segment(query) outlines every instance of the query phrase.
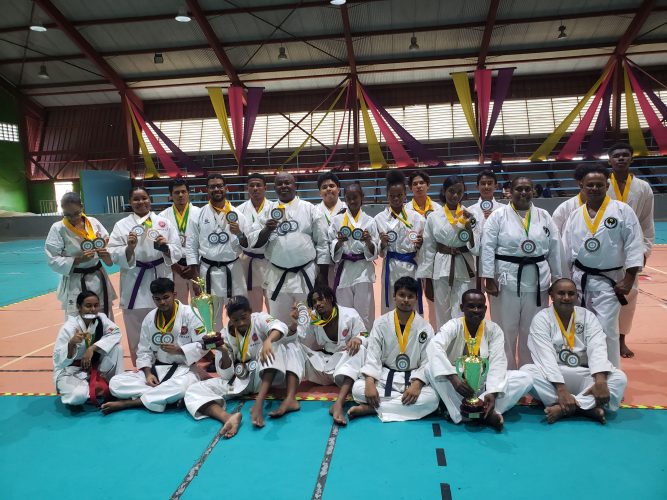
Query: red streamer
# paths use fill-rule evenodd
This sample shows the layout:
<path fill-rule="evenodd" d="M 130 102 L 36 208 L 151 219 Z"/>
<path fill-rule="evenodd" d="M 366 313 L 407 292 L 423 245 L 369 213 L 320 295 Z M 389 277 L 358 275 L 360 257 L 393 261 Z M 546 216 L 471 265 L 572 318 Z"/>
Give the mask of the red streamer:
<path fill-rule="evenodd" d="M 638 99 L 640 106 L 649 126 L 650 130 L 658 145 L 660 154 L 665 155 L 667 154 L 667 128 L 663 125 L 646 98 L 631 69 L 630 65 L 626 64 L 626 67 L 629 78 L 634 91 Z"/>
<path fill-rule="evenodd" d="M 243 148 L 243 109 L 244 91 L 243 87 L 233 86 L 228 88 L 228 96 L 230 108 L 230 115 L 234 136 L 235 151 L 236 151 L 238 163 L 241 163 L 242 159 L 241 157 Z"/>
<path fill-rule="evenodd" d="M 485 145 L 488 120 L 489 107 L 491 99 L 492 75 L 492 70 L 484 69 L 475 70 L 474 76 L 476 95 L 477 93 L 478 123 L 479 134 L 481 143 L 481 151 L 483 155 Z"/>
<path fill-rule="evenodd" d="M 166 152 L 145 122 L 138 110 L 135 104 L 128 100 L 131 106 L 131 109 L 137 121 L 151 143 L 168 176 L 173 178 L 183 175 L 180 169 L 173 160 Z"/>

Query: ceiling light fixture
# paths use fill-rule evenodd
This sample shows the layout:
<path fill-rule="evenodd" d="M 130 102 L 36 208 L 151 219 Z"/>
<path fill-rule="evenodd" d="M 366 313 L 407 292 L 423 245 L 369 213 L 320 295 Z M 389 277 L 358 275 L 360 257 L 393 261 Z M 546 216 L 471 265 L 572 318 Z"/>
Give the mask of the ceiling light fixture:
<path fill-rule="evenodd" d="M 413 32 L 413 36 L 411 38 L 411 43 L 409 47 L 409 51 L 416 51 L 420 49 L 420 47 L 417 42 L 417 38 Z"/>
<path fill-rule="evenodd" d="M 48 80 L 46 79 L 50 79 L 50 75 L 48 73 L 45 65 L 43 63 L 40 67 L 39 73 L 37 75 L 38 78 Z"/>
<path fill-rule="evenodd" d="M 190 22 L 191 18 L 185 6 L 179 8 L 178 12 L 174 19 L 179 22 L 184 23 Z"/>
<path fill-rule="evenodd" d="M 40 22 L 36 22 L 30 25 L 30 30 L 37 32 L 46 32 L 47 30 L 47 28 Z"/>
<path fill-rule="evenodd" d="M 567 33 L 565 32 L 566 30 L 566 26 L 562 24 L 562 21 L 561 24 L 558 29 L 559 33 L 557 37 L 557 39 L 563 39 L 568 37 Z"/>
<path fill-rule="evenodd" d="M 279 48 L 279 52 L 278 59 L 283 61 L 288 59 L 286 52 L 286 50 L 284 46 L 282 46 Z"/>
<path fill-rule="evenodd" d="M 330 0 L 330 4 L 336 6 L 340 6 L 345 4 L 346 2 L 346 0 Z"/>
<path fill-rule="evenodd" d="M 157 64 L 161 64 L 165 61 L 164 60 L 162 53 L 155 53 L 154 56 L 154 63 Z"/>

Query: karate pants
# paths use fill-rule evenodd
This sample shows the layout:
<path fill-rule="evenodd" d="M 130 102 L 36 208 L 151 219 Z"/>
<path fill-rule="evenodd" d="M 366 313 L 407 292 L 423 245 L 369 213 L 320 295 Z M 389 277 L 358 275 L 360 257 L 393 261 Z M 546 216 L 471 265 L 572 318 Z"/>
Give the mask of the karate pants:
<path fill-rule="evenodd" d="M 283 322 L 289 326 L 291 324 L 292 320 L 290 315 L 292 307 L 295 303 L 300 302 L 306 303 L 307 293 L 298 293 L 280 292 L 275 301 L 269 299 L 268 303 L 269 305 L 269 313 L 275 318 Z"/>
<path fill-rule="evenodd" d="M 530 391 L 532 387 L 532 379 L 529 374 L 521 371 L 513 370 L 507 371 L 507 383 L 502 395 L 496 397 L 495 404 L 495 412 L 502 414 L 516 405 L 520 398 Z M 463 398 L 454 388 L 449 379 L 445 376 L 433 377 L 429 371 L 429 382 L 441 398 L 446 407 L 452 421 L 456 424 L 460 423 L 462 419 L 460 408 Z M 478 397 L 483 400 L 488 391 L 483 391 Z"/>
<path fill-rule="evenodd" d="M 594 409 L 596 405 L 594 396 L 584 393 L 593 385 L 594 380 L 588 367 L 573 367 L 558 365 L 567 389 L 575 398 L 579 407 L 584 410 Z M 533 388 L 530 393 L 538 399 L 547 407 L 558 403 L 557 391 L 552 383 L 548 381 L 538 366 L 533 364 L 523 365 L 521 370 L 531 375 L 533 379 Z M 608 374 L 607 383 L 610 395 L 610 399 L 607 410 L 612 411 L 617 411 L 621 403 L 627 383 L 627 376 L 620 370 L 616 369 Z"/>
<path fill-rule="evenodd" d="M 127 371 L 112 378 L 109 385 L 112 395 L 120 399 L 141 399 L 142 404 L 149 410 L 155 412 L 163 412 L 167 404 L 174 403 L 184 398 L 187 388 L 199 380 L 197 375 L 189 370 L 189 366 L 179 366 L 171 378 L 155 387 L 147 385 L 145 375 L 142 370 L 137 372 Z M 170 367 L 167 365 L 157 366 L 158 374 L 163 376 Z"/>
<path fill-rule="evenodd" d="M 59 375 L 56 382 L 56 390 L 61 396 L 61 400 L 63 404 L 72 405 L 83 405 L 89 400 L 89 374 L 79 367 L 73 366 L 68 366 Z M 116 375 L 123 372 L 123 348 L 118 344 L 107 353 L 102 355 L 98 367 L 98 371 L 103 378 L 108 382 Z"/>
<path fill-rule="evenodd" d="M 355 309 L 359 314 L 365 326 L 366 330 L 370 332 L 373 323 L 375 319 L 375 307 L 374 288 L 373 283 L 368 282 L 366 283 L 360 283 L 344 288 L 339 287 L 336 291 L 336 300 L 339 305 Z"/>
<path fill-rule="evenodd" d="M 385 390 L 386 376 L 381 380 L 376 380 L 376 386 L 380 395 L 380 404 L 377 410 L 377 415 L 382 422 L 387 422 L 417 420 L 422 418 L 434 412 L 437 408 L 439 403 L 437 394 L 433 388 L 429 386 L 424 386 L 421 391 L 416 402 L 411 405 L 404 405 L 401 401 L 403 393 L 406 388 L 404 384 L 402 372 L 396 372 L 395 374 L 390 396 L 384 396 Z M 352 389 L 352 395 L 355 402 L 364 404 L 368 403 L 365 396 L 365 378 L 356 379 Z M 383 375 L 387 370 L 383 368 Z"/>
<path fill-rule="evenodd" d="M 359 375 L 360 371 L 365 359 L 365 349 L 362 345 L 356 355 L 350 356 L 346 351 L 330 354 L 320 351 L 314 351 L 307 347 L 301 344 L 301 348 L 305 359 L 304 372 L 304 379 L 319 385 L 330 385 L 334 384 L 340 387 L 344 382 L 346 376 L 356 382 Z"/>
<path fill-rule="evenodd" d="M 191 280 L 183 278 L 178 274 L 174 272 L 173 277 L 174 285 L 177 298 L 181 303 L 185 304 L 189 304 L 190 296 L 194 296 L 193 289 L 193 284 Z"/>
<path fill-rule="evenodd" d="M 620 345 L 619 318 L 621 310 L 621 305 L 618 300 L 611 287 L 607 289 L 599 291 L 586 291 L 585 298 L 586 308 L 595 314 L 601 325 L 606 335 L 608 359 L 616 368 L 620 368 Z"/>
<path fill-rule="evenodd" d="M 629 304 L 621 306 L 619 318 L 619 335 L 629 335 L 631 332 L 632 323 L 636 309 L 638 294 L 638 289 L 635 285 L 631 290 L 629 294 L 625 296 Z"/>
<path fill-rule="evenodd" d="M 148 308 L 141 309 L 122 309 L 124 323 L 125 327 L 132 365 L 132 366 L 136 366 L 136 352 L 139 344 L 141 328 L 143 320 L 152 309 Z"/>
<path fill-rule="evenodd" d="M 436 332 L 448 321 L 454 318 L 461 317 L 463 314 L 460 308 L 462 294 L 472 286 L 472 282 L 455 279 L 451 288 L 449 285 L 448 278 L 444 277 L 433 281 L 434 294 L 435 322 L 434 328 Z"/>
<path fill-rule="evenodd" d="M 546 291 L 541 292 L 541 306 L 536 306 L 536 292 L 522 292 L 518 297 L 516 291 L 509 288 L 501 288 L 498 297 L 490 296 L 491 314 L 491 320 L 499 325 L 504 332 L 505 340 L 505 348 L 508 366 L 508 370 L 515 370 L 519 367 L 532 362 L 532 358 L 527 345 L 527 341 L 530 329 L 530 325 L 535 315 L 542 309 L 548 306 L 548 295 Z"/>

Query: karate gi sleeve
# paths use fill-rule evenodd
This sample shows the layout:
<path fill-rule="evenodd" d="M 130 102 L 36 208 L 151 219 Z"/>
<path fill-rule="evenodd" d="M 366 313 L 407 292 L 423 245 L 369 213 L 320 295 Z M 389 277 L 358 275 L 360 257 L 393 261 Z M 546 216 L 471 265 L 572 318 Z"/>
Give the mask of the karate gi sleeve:
<path fill-rule="evenodd" d="M 642 231 L 644 238 L 644 254 L 647 259 L 650 256 L 655 239 L 654 206 L 654 195 L 651 188 L 647 187 L 642 193 L 642 202 L 638 208 L 637 215 Z"/>
<path fill-rule="evenodd" d="M 324 346 L 318 343 L 315 329 L 316 327 L 312 325 L 305 325 L 307 326 L 297 325 L 297 334 L 299 343 L 308 348 L 315 351 L 321 350 Z"/>
<path fill-rule="evenodd" d="M 483 212 L 475 210 L 470 210 L 468 209 L 474 218 L 476 223 L 472 226 L 473 244 L 467 243 L 468 249 L 469 247 L 471 253 L 475 256 L 479 256 L 481 252 L 481 246 L 482 230 L 484 217 Z"/>
<path fill-rule="evenodd" d="M 547 259 L 550 269 L 552 282 L 563 277 L 569 277 L 570 273 L 563 259 L 564 250 L 559 231 L 550 216 L 545 212 L 544 214 L 547 218 L 547 222 L 546 226 L 549 230 L 549 251 Z"/>
<path fill-rule="evenodd" d="M 548 309 L 543 313 L 539 313 L 532 319 L 528 340 L 528 347 L 531 353 L 534 363 L 540 370 L 548 381 L 553 384 L 558 383 L 564 383 L 564 379 L 558 365 L 557 353 L 552 343 L 550 333 L 550 326 L 547 314 Z"/>
<path fill-rule="evenodd" d="M 328 226 L 325 219 L 313 205 L 309 203 L 306 203 L 310 212 L 310 216 L 312 225 L 312 236 L 316 252 L 316 263 L 319 265 L 327 265 L 331 264 L 331 258 L 329 249 Z"/>
<path fill-rule="evenodd" d="M 498 325 L 493 325 L 488 342 L 489 350 L 489 368 L 486 381 L 486 388 L 487 392 L 496 393 L 502 397 L 507 384 L 507 360 L 505 350 L 505 345 L 504 334 Z"/>
<path fill-rule="evenodd" d="M 433 268 L 437 245 L 434 235 L 435 216 L 432 216 L 427 219 L 424 228 L 422 249 L 421 247 L 422 257 L 418 266 L 416 274 L 416 278 L 423 278 L 432 279 L 434 270 Z"/>
<path fill-rule="evenodd" d="M 338 242 L 338 233 L 340 229 L 338 222 L 337 217 L 334 217 L 331 223 L 328 228 L 327 233 L 328 244 L 330 251 L 330 255 L 333 262 L 336 263 L 340 262 L 343 254 L 345 244 L 341 245 L 341 246 L 337 251 L 335 248 Z"/>
<path fill-rule="evenodd" d="M 372 242 L 374 246 L 374 252 L 370 252 L 370 251 L 366 245 L 364 245 L 364 254 L 367 261 L 373 261 L 377 259 L 380 245 L 379 234 L 375 220 L 372 218 L 369 224 L 366 229 L 369 233 Z"/>
<path fill-rule="evenodd" d="M 563 252 L 564 252 L 562 260 L 567 270 L 571 275 L 572 264 L 573 266 L 572 238 L 573 226 L 571 222 L 574 213 L 575 214 L 579 212 L 575 211 L 570 215 L 565 223 L 562 236 L 563 246 Z"/>
<path fill-rule="evenodd" d="M 104 335 L 94 344 L 105 353 L 107 353 L 117 345 L 120 343 L 121 335 L 121 329 L 105 315 L 102 312 L 97 314 L 102 322 Z"/>
<path fill-rule="evenodd" d="M 122 269 L 133 269 L 136 265 L 136 258 L 133 254 L 132 260 L 128 261 L 125 253 L 127 245 L 127 241 L 128 234 L 123 234 L 122 221 L 119 221 L 113 228 L 107 247 L 108 251 L 111 256 L 113 262 L 118 265 Z"/>
<path fill-rule="evenodd" d="M 368 342 L 365 362 L 360 371 L 362 375 L 371 377 L 377 381 L 382 378 L 382 367 L 383 337 L 380 326 L 378 321 L 376 321 L 371 331 Z"/>
<path fill-rule="evenodd" d="M 64 256 L 65 244 L 63 238 L 55 224 L 50 227 L 50 229 L 45 242 L 45 251 L 47 258 L 47 262 L 50 269 L 59 274 L 67 276 L 71 271 L 74 265 L 75 256 Z"/>
<path fill-rule="evenodd" d="M 378 232 L 378 238 L 381 232 L 387 232 L 382 229 L 382 224 L 380 224 L 379 219 L 382 215 L 385 212 L 381 212 L 375 216 L 374 219 Z M 381 249 L 378 242 L 378 256 L 382 258 L 385 258 L 388 246 L 383 249 Z"/>
<path fill-rule="evenodd" d="M 626 269 L 636 267 L 642 268 L 644 264 L 644 241 L 639 221 L 633 210 L 627 205 L 623 205 L 623 221 L 622 234 L 626 260 L 624 266 Z"/>
<path fill-rule="evenodd" d="M 144 318 L 142 323 L 139 342 L 136 354 L 136 368 L 139 369 L 152 367 L 155 362 L 156 358 L 155 352 L 151 349 L 151 333 L 154 328 L 152 324 L 155 315 L 150 313 Z"/>
<path fill-rule="evenodd" d="M 429 372 L 433 378 L 438 381 L 442 381 L 450 375 L 456 374 L 455 368 L 451 363 L 447 355 L 447 349 L 456 337 L 457 331 L 456 321 L 449 321 L 443 325 L 439 331 L 431 340 L 428 344 L 427 353 L 429 364 Z"/>
<path fill-rule="evenodd" d="M 495 278 L 495 255 L 498 244 L 498 236 L 501 229 L 499 223 L 500 217 L 497 211 L 491 214 L 484 225 L 484 233 L 482 239 L 480 250 L 480 277 L 485 278 Z"/>
<path fill-rule="evenodd" d="M 187 325 L 190 332 L 191 342 L 180 346 L 183 351 L 187 365 L 192 365 L 201 359 L 208 351 L 203 346 L 201 342 L 202 337 L 206 333 L 202 323 L 196 316 L 195 314 L 190 311 L 184 321 Z"/>
<path fill-rule="evenodd" d="M 74 358 L 68 358 L 68 343 L 73 334 L 73 332 L 69 326 L 69 322 L 67 322 L 60 329 L 55 343 L 53 355 L 54 370 L 59 370 L 71 365 L 76 355 L 76 351 Z"/>
<path fill-rule="evenodd" d="M 368 341 L 368 333 L 364 324 L 361 318 L 358 314 L 352 316 L 350 323 L 350 331 L 346 343 L 353 339 L 358 337 L 361 341 L 363 346 L 367 347 Z"/>
<path fill-rule="evenodd" d="M 615 369 L 608 359 L 608 353 L 606 340 L 606 336 L 599 321 L 592 312 L 586 311 L 584 334 L 586 343 L 586 349 L 588 361 L 588 366 L 590 370 L 591 374 L 606 372 L 611 372 Z"/>
<path fill-rule="evenodd" d="M 267 313 L 262 312 L 262 313 L 253 313 L 253 316 L 257 314 L 259 318 L 259 322 L 260 326 L 259 331 L 260 335 L 263 340 L 267 339 L 272 330 L 277 330 L 282 334 L 279 340 L 273 342 L 273 345 L 277 345 L 285 343 L 289 333 L 289 329 L 287 324 Z M 299 329 L 297 326 L 297 336 L 299 333 Z"/>
<path fill-rule="evenodd" d="M 231 380 L 234 375 L 234 366 L 233 362 L 227 369 L 222 369 L 220 366 L 220 361 L 222 357 L 222 353 L 217 349 L 213 351 L 214 353 L 214 361 L 217 374 L 224 380 L 227 381 Z M 230 354 L 234 352 L 229 346 Z"/>
<path fill-rule="evenodd" d="M 168 221 L 168 220 L 164 220 L 167 222 L 167 242 L 169 249 L 169 255 L 164 254 L 165 263 L 169 266 L 174 263 L 179 261 L 183 256 L 183 250 L 181 246 L 180 239 L 177 228 Z"/>
<path fill-rule="evenodd" d="M 429 361 L 427 353 L 428 347 L 434 336 L 433 329 L 430 324 L 427 324 L 422 331 L 426 331 L 428 337 L 427 341 L 420 345 L 420 364 L 418 368 L 412 371 L 410 381 L 417 379 L 421 381 L 426 385 L 429 385 L 428 380 L 427 373 Z"/>
<path fill-rule="evenodd" d="M 198 266 L 200 262 L 199 249 L 199 237 L 200 233 L 199 220 L 199 216 L 188 223 L 186 231 L 186 245 L 185 252 L 187 266 L 193 265 Z"/>
<path fill-rule="evenodd" d="M 241 233 L 243 233 L 248 241 L 248 246 L 244 247 L 238 242 L 239 248 L 247 250 L 251 247 L 250 241 L 248 235 L 250 233 L 252 226 L 248 221 L 244 214 L 237 210 L 235 211 L 239 217 L 239 226 Z"/>

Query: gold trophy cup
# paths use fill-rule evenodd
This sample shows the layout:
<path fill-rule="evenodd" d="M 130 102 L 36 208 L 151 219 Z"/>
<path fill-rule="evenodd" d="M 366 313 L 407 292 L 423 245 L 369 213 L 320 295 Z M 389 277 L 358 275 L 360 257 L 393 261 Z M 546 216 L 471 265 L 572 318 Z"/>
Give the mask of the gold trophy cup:
<path fill-rule="evenodd" d="M 478 419 L 483 413 L 484 402 L 478 396 L 480 390 L 484 387 L 489 367 L 489 363 L 488 359 L 474 354 L 475 338 L 471 337 L 466 341 L 468 348 L 468 355 L 459 357 L 456 361 L 455 368 L 458 375 L 473 389 L 474 393 L 472 397 L 463 400 L 461 406 L 461 414 L 465 417 L 472 419 Z"/>
<path fill-rule="evenodd" d="M 191 304 L 193 312 L 203 324 L 206 332 L 202 338 L 202 343 L 205 349 L 212 349 L 222 343 L 222 337 L 221 333 L 214 330 L 214 324 L 219 312 L 219 303 L 215 300 L 214 296 L 206 293 L 206 287 L 205 280 L 201 277 L 192 280 L 192 282 L 198 286 L 200 290 L 199 294 L 191 299 Z"/>

